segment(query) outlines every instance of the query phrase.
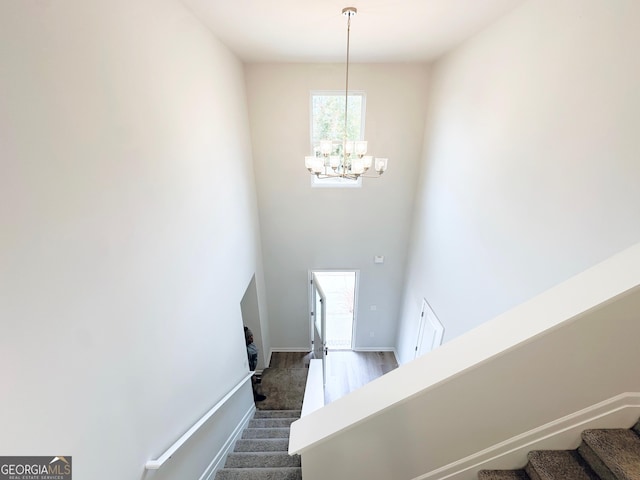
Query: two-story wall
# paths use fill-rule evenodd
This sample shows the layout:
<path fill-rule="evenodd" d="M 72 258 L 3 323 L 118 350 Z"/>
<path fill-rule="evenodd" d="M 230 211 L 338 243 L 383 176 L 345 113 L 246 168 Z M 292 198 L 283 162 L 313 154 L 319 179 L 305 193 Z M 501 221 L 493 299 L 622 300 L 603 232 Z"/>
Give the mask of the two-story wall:
<path fill-rule="evenodd" d="M 633 47 L 640 43 L 640 3 L 630 0 L 603 2 L 596 0 L 528 1 L 433 64 L 431 71 L 421 179 L 417 191 L 398 345 L 401 363 L 413 358 L 422 299 L 426 298 L 445 327 L 446 342 L 640 240 L 640 144 L 637 139 L 640 123 L 640 60 Z"/>
<path fill-rule="evenodd" d="M 248 373 L 240 303 L 255 273 L 258 300 L 263 294 L 257 211 L 242 64 L 181 3 L 174 0 L 46 1 L 0 1 L 0 374 L 2 378 L 0 451 L 5 455 L 71 455 L 74 477 L 97 480 L 142 478 L 146 461 L 157 457 Z M 253 402 L 248 384 L 222 412 L 211 420 L 196 439 L 182 448 L 153 478 L 199 478 Z"/>

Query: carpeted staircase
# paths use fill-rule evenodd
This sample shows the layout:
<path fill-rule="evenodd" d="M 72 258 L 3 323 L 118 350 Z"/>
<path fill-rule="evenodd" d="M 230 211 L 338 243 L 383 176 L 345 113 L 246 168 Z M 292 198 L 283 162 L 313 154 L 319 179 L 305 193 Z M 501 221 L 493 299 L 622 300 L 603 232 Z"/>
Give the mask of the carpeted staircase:
<path fill-rule="evenodd" d="M 528 455 L 528 462 L 524 469 L 516 470 L 488 470 L 480 471 L 478 475 L 479 480 L 640 480 L 640 421 L 630 429 L 605 429 L 585 430 L 582 434 L 582 442 L 576 450 L 555 451 L 551 450 L 532 451 Z"/>
<path fill-rule="evenodd" d="M 302 480 L 300 456 L 289 456 L 288 449 L 290 424 L 300 417 L 300 410 L 257 410 L 253 418 L 243 432 L 241 439 L 237 440 L 234 451 L 228 455 L 224 468 L 216 473 L 215 480 Z"/>

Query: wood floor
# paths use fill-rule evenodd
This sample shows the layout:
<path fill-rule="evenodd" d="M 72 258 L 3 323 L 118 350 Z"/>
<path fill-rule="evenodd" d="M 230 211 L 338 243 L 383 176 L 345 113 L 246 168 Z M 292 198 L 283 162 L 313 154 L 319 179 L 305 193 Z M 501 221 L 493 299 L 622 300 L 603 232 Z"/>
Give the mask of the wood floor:
<path fill-rule="evenodd" d="M 327 359 L 327 371 L 325 391 L 325 403 L 327 404 L 337 399 L 396 368 L 398 364 L 393 352 L 360 352 L 341 350 L 328 352 Z M 310 359 L 313 358 L 311 353 L 297 352 L 274 352 L 271 357 L 270 368 L 303 368 L 308 367 Z"/>

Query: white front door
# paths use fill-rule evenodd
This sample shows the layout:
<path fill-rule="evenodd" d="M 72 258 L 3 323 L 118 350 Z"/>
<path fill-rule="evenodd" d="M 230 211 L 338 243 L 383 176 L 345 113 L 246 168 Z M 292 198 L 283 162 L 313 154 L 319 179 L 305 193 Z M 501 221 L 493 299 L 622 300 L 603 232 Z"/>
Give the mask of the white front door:
<path fill-rule="evenodd" d="M 320 283 L 327 299 L 326 310 L 326 329 L 325 344 L 329 350 L 349 350 L 353 348 L 353 341 L 355 326 L 355 315 L 357 300 L 357 288 L 358 270 L 321 270 L 323 271 L 312 271 Z"/>

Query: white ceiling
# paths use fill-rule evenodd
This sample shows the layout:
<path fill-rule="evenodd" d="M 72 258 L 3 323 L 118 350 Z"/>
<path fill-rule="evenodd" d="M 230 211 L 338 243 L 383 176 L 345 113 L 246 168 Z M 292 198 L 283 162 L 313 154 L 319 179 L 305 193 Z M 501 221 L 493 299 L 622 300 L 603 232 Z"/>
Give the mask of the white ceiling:
<path fill-rule="evenodd" d="M 345 61 L 347 20 L 341 13 L 343 7 L 355 6 L 359 13 L 351 21 L 351 60 L 355 62 L 426 62 L 431 61 L 479 31 L 525 0 L 182 0 L 213 32 L 223 42 L 245 62 L 328 62 Z"/>

